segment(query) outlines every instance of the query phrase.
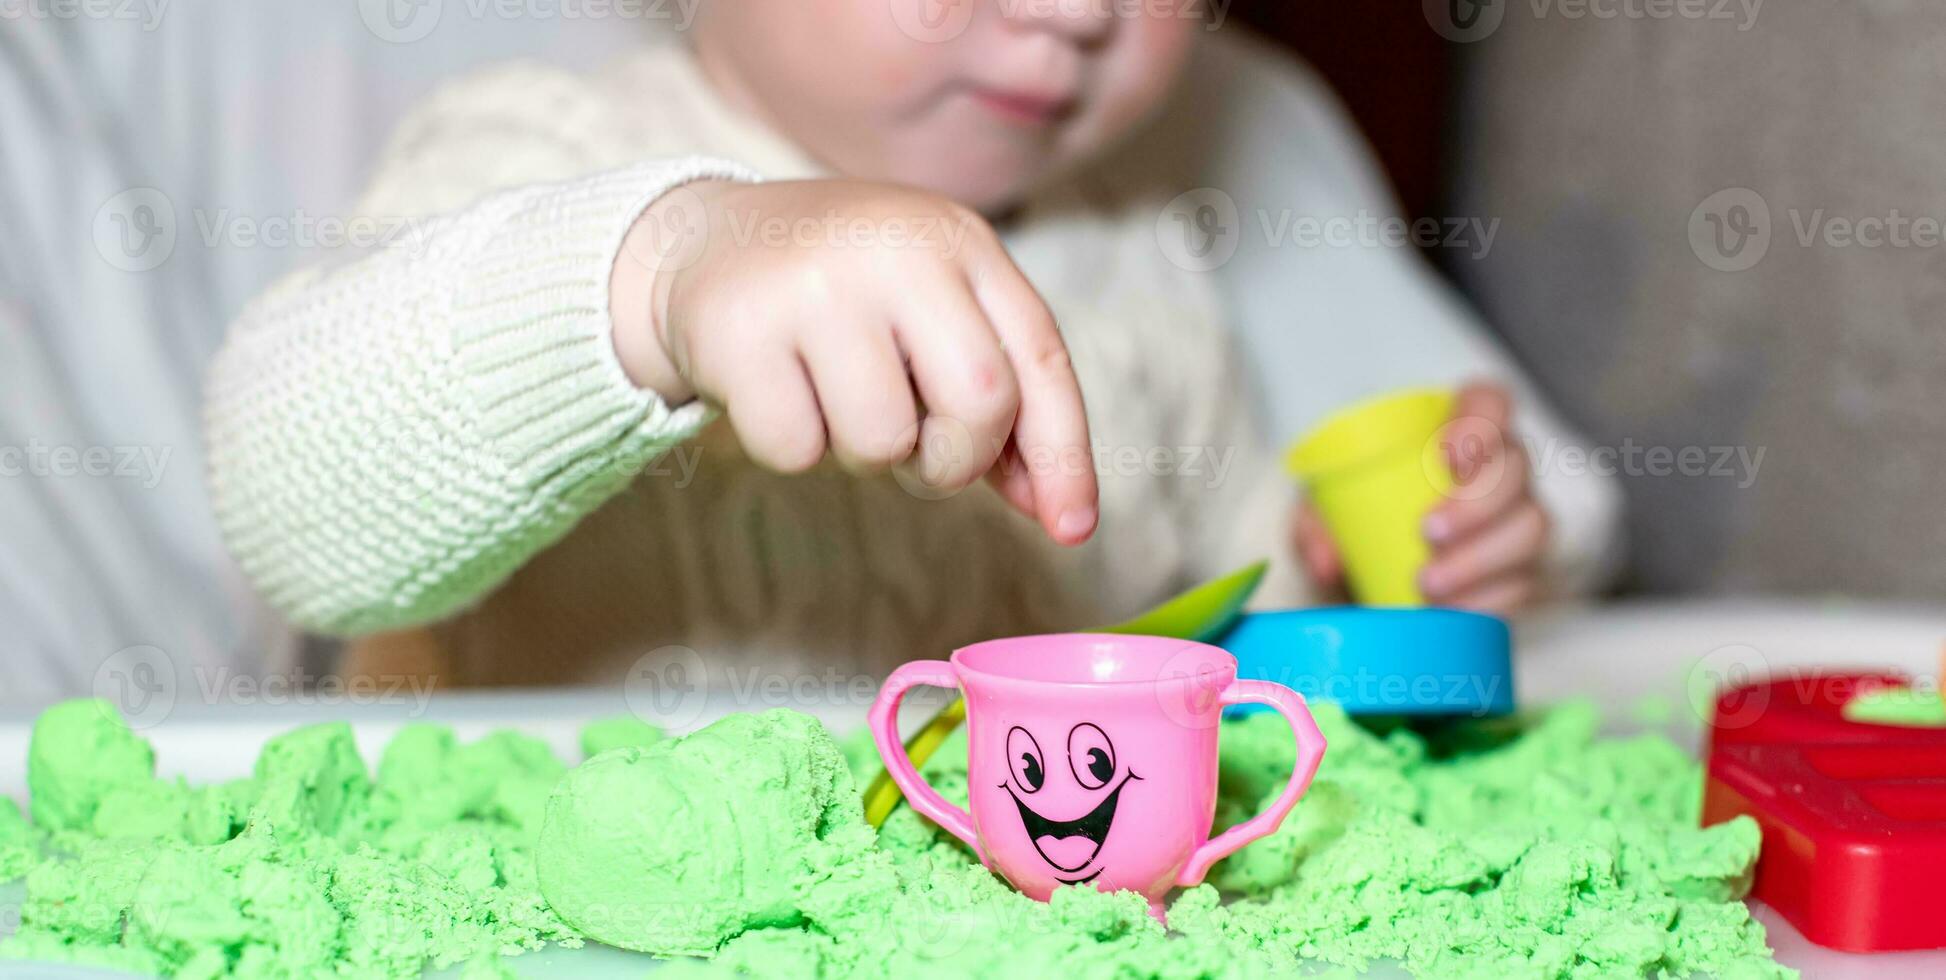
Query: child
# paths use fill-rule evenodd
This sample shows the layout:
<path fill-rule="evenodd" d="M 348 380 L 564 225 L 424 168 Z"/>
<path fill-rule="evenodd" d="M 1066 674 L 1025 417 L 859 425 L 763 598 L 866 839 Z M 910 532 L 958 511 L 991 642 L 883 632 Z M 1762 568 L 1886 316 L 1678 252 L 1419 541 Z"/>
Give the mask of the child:
<path fill-rule="evenodd" d="M 1278 560 L 1261 602 L 1299 604 L 1333 585 L 1336 548 L 1302 513 L 1268 443 L 1254 428 L 1211 281 L 1174 265 L 1156 244 L 1156 216 L 1180 190 L 1100 178 L 1112 150 L 1154 112 L 1206 29 L 1187 7 L 997 0 L 740 0 L 705 4 L 684 46 L 659 46 L 598 77 L 513 67 L 445 89 L 401 129 L 360 210 L 369 216 L 434 218 L 414 244 L 292 279 L 246 310 L 212 372 L 208 410 L 216 510 L 243 568 L 300 625 L 347 635 L 436 623 L 410 641 L 445 679 L 478 684 L 614 680 L 643 651 L 674 645 L 763 660 L 778 671 L 878 670 L 987 636 L 1083 628 L 1129 615 L 1192 582 L 1264 556 Z M 1548 524 L 1511 437 L 1489 446 L 1513 476 L 1484 498 L 1455 500 L 1428 523 L 1438 549 L 1425 584 L 1436 599 L 1506 612 L 1533 598 L 1546 573 Z M 1486 387 L 1469 390 L 1462 410 L 1509 425 L 1506 396 Z M 1293 523 L 1311 580 L 1290 559 Z"/>

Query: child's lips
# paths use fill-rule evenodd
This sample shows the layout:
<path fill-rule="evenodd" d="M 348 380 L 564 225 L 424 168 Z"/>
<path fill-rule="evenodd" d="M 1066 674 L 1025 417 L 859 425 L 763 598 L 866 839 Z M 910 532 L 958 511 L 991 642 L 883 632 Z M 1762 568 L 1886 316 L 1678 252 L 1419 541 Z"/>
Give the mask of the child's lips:
<path fill-rule="evenodd" d="M 1077 100 L 1071 95 L 1041 93 L 981 87 L 972 89 L 974 99 L 991 112 L 1006 121 L 1021 125 L 1046 126 L 1056 123 L 1073 113 Z"/>

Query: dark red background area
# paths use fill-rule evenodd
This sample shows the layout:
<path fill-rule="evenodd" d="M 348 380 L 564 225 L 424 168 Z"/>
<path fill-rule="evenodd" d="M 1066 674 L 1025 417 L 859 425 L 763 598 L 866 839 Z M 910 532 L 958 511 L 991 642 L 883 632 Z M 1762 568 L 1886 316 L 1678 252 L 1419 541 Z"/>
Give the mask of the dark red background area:
<path fill-rule="evenodd" d="M 1331 82 L 1377 150 L 1410 216 L 1429 214 L 1442 192 L 1440 173 L 1451 83 L 1452 47 L 1426 24 L 1420 4 L 1407 0 L 1342 0 L 1237 0 L 1228 15 L 1283 44 L 1315 66 Z"/>

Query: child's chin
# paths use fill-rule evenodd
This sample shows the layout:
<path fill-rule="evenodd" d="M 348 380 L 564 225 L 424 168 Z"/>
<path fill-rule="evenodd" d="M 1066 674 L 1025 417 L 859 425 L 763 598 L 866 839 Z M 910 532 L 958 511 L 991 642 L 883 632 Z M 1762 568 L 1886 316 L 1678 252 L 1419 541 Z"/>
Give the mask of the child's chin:
<path fill-rule="evenodd" d="M 904 145 L 893 148 L 894 179 L 934 191 L 988 215 L 1006 212 L 1064 168 L 1064 163 L 1077 154 L 1077 131 L 1073 119 L 1040 131 L 1001 124 L 983 115 L 981 109 L 957 102 L 925 128 L 914 132 Z"/>
<path fill-rule="evenodd" d="M 963 168 L 956 162 L 951 172 L 935 174 L 930 188 L 989 217 L 1002 214 L 1016 207 L 1037 186 L 1045 180 L 1046 167 L 1042 165 L 986 168 L 977 170 Z"/>

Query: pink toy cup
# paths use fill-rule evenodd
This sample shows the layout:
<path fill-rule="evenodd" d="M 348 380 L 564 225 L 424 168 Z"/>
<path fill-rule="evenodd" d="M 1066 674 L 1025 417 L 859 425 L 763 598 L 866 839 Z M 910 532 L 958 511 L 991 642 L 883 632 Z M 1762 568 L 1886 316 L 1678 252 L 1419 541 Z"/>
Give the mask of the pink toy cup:
<path fill-rule="evenodd" d="M 1045 901 L 1058 885 L 1093 882 L 1102 890 L 1135 890 L 1156 907 L 1173 887 L 1199 884 L 1213 863 L 1274 830 L 1306 790 L 1323 756 L 1326 743 L 1299 694 L 1279 684 L 1236 678 L 1236 659 L 1217 646 L 1161 637 L 1096 634 L 1059 634 L 993 640 L 959 649 L 949 659 L 907 662 L 889 677 L 869 714 L 871 730 L 888 771 L 914 808 L 970 845 L 980 859 L 1028 896 Z M 1267 810 L 1210 839 L 1217 790 L 1219 723 L 1224 706 L 1248 702 L 1267 704 L 1283 715 L 1296 736 L 1296 763 L 1287 787 Z M 918 775 L 905 752 L 897 731 L 897 708 L 907 690 L 918 684 L 962 688 L 968 709 L 970 813 L 947 802 Z"/>

